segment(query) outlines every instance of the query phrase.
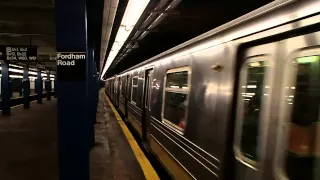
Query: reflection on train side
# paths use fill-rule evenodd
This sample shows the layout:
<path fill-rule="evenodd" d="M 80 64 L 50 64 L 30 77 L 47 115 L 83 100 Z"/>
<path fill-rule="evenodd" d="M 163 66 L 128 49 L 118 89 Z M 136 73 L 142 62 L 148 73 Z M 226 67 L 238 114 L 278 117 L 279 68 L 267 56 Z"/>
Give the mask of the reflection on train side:
<path fill-rule="evenodd" d="M 286 92 L 285 96 L 287 103 L 287 108 L 290 112 L 287 120 L 290 125 L 286 158 L 285 163 L 285 171 L 289 179 L 295 179 L 314 180 L 320 178 L 320 145 L 319 141 L 320 135 L 319 113 L 320 109 L 320 56 L 309 56 L 307 57 L 298 58 L 292 61 L 291 65 L 295 75 L 293 81 L 295 85 L 290 87 L 286 87 Z"/>

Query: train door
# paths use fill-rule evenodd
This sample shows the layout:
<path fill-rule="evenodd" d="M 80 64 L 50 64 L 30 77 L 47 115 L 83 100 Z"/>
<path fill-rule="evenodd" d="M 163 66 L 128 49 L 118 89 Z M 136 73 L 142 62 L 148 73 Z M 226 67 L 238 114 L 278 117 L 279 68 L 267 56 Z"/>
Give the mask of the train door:
<path fill-rule="evenodd" d="M 266 166 L 268 131 L 270 121 L 269 115 L 271 106 L 272 89 L 275 76 L 273 76 L 275 67 L 277 50 L 278 43 L 272 43 L 268 44 L 256 46 L 245 50 L 240 69 L 238 93 L 238 97 L 236 109 L 234 141 L 233 147 L 235 160 L 235 180 L 261 180 L 266 178 L 262 176 Z"/>
<path fill-rule="evenodd" d="M 153 69 L 147 69 L 145 72 L 145 82 L 144 86 L 143 111 L 143 116 L 142 120 L 143 120 L 142 124 L 143 134 L 143 138 L 142 136 L 144 146 L 148 145 L 149 141 L 149 137 L 150 135 L 149 131 L 150 121 L 151 112 L 150 101 L 151 95 L 152 79 Z M 148 147 L 145 148 L 148 150 Z"/>
<path fill-rule="evenodd" d="M 285 51 L 283 58 L 284 63 L 282 83 L 280 84 L 281 90 L 278 97 L 280 108 L 278 118 L 278 132 L 274 166 L 276 179 L 305 180 L 320 180 L 320 145 L 319 141 L 320 137 L 320 53 L 320 32 L 317 32 L 295 37 L 282 41 Z"/>
<path fill-rule="evenodd" d="M 125 119 L 127 122 L 128 112 L 128 103 L 129 99 L 128 101 L 129 97 L 129 79 L 130 75 L 126 75 L 125 84 Z"/>
<path fill-rule="evenodd" d="M 113 102 L 114 86 L 114 83 L 112 78 L 110 81 L 110 93 L 111 101 Z"/>
<path fill-rule="evenodd" d="M 121 94 L 120 89 L 120 77 L 116 77 L 116 107 L 119 107 L 119 104 L 120 92 Z"/>

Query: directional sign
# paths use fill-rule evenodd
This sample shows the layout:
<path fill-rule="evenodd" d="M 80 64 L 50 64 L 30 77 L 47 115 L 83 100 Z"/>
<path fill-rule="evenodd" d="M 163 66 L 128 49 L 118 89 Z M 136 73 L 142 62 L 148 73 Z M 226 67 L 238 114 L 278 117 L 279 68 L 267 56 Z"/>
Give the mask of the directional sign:
<path fill-rule="evenodd" d="M 7 45 L 9 46 L 0 46 L 0 60 L 17 61 L 36 61 L 37 59 L 37 47 L 25 46 L 13 46 Z"/>
<path fill-rule="evenodd" d="M 57 55 L 57 77 L 58 81 L 85 81 L 86 79 L 86 52 L 58 52 Z"/>

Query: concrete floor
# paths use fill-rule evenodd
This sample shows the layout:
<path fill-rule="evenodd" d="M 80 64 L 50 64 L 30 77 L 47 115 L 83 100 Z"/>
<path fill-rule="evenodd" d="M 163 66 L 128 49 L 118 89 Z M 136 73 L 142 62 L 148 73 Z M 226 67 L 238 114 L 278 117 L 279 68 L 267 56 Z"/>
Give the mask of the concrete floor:
<path fill-rule="evenodd" d="M 0 180 L 58 180 L 57 145 L 57 123 L 56 104 L 56 100 L 54 99 L 50 101 L 43 99 L 43 104 L 41 105 L 34 103 L 31 104 L 31 109 L 27 110 L 23 109 L 23 106 L 16 107 L 11 109 L 13 115 L 9 116 L 0 116 Z"/>
<path fill-rule="evenodd" d="M 132 150 L 116 118 L 108 103 L 106 102 L 105 95 L 102 89 L 99 94 L 99 102 L 97 111 L 97 123 L 95 127 L 95 136 L 96 146 L 91 150 L 90 155 L 91 163 L 90 161 L 91 180 L 143 180 L 145 179 L 144 175 Z"/>
<path fill-rule="evenodd" d="M 58 180 L 57 125 L 57 102 L 54 98 L 50 101 L 43 99 L 43 104 L 40 105 L 35 103 L 31 103 L 31 109 L 26 110 L 21 106 L 12 109 L 12 116 L 0 116 L 0 180 Z M 142 171 L 126 138 L 111 109 L 107 103 L 104 94 L 100 90 L 97 118 L 97 123 L 95 126 L 95 136 L 96 146 L 90 151 L 90 180 L 144 180 L 145 178 Z"/>

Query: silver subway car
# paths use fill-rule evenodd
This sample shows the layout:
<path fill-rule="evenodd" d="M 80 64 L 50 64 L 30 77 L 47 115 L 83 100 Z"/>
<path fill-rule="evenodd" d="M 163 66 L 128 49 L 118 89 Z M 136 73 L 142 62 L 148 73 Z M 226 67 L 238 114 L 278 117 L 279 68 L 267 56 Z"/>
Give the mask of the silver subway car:
<path fill-rule="evenodd" d="M 116 103 L 130 125 L 138 132 L 146 149 L 157 157 L 174 179 L 188 180 L 186 179 L 265 180 L 320 180 L 320 109 L 320 1 L 310 0 L 277 0 L 272 3 L 156 56 L 110 78 L 106 83 L 106 93 Z"/>

